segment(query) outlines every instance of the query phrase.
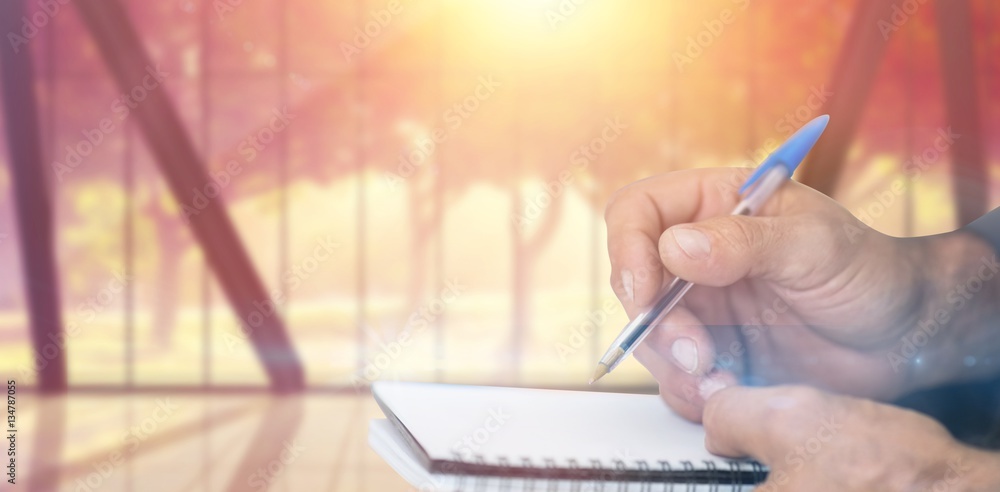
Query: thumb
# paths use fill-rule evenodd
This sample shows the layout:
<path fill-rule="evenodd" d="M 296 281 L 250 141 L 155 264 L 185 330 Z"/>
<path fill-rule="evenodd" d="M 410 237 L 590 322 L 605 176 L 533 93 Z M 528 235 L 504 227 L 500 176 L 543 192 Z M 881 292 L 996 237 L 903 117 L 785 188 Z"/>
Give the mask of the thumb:
<path fill-rule="evenodd" d="M 761 217 L 728 216 L 708 219 L 704 221 L 670 227 L 660 236 L 659 249 L 661 260 L 668 271 L 675 275 L 697 284 L 718 287 L 728 286 L 746 277 L 757 277 L 769 280 L 795 279 L 814 268 L 814 263 L 825 260 L 822 251 L 830 246 L 830 235 L 823 226 L 812 227 L 808 221 L 789 217 Z"/>
<path fill-rule="evenodd" d="M 706 449 L 714 454 L 732 457 L 752 457 L 774 468 L 786 465 L 782 460 L 791 451 L 815 441 L 817 446 L 827 443 L 844 425 L 839 416 L 840 409 L 852 400 L 837 397 L 805 386 L 780 386 L 767 388 L 729 387 L 716 392 L 707 400 L 703 415 L 703 422 L 706 433 Z"/>

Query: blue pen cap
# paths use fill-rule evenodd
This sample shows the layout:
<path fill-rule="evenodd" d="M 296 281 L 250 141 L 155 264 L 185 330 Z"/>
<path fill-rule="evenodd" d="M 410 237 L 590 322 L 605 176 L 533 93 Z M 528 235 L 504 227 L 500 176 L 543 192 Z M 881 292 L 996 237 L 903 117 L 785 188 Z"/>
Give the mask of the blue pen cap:
<path fill-rule="evenodd" d="M 829 115 L 821 115 L 808 122 L 797 131 L 787 140 L 766 158 L 755 170 L 739 190 L 741 195 L 766 173 L 776 166 L 784 166 L 788 171 L 788 175 L 791 176 L 820 137 L 825 129 L 829 121 Z"/>

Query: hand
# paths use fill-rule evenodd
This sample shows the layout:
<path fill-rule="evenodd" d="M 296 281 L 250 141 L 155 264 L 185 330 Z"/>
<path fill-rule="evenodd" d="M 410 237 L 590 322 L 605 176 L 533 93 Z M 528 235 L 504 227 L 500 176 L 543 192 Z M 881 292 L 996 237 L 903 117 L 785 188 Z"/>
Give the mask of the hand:
<path fill-rule="evenodd" d="M 636 182 L 613 195 L 606 211 L 613 288 L 631 318 L 641 312 L 676 275 L 696 284 L 681 303 L 635 352 L 636 357 L 656 377 L 664 400 L 684 417 L 699 422 L 704 402 L 703 391 L 734 384 L 740 379 L 759 385 L 804 382 L 840 393 L 883 399 L 895 397 L 915 388 L 905 373 L 890 365 L 886 355 L 918 324 L 926 294 L 927 247 L 924 242 L 889 237 L 870 229 L 832 199 L 792 180 L 768 200 L 758 217 L 728 216 L 739 200 L 736 190 L 752 170 L 726 168 L 681 171 Z"/>
<path fill-rule="evenodd" d="M 762 492 L 793 491 L 933 491 L 1000 490 L 1000 456 L 960 445 L 934 420 L 915 412 L 866 400 L 831 395 L 805 387 L 783 386 L 767 388 L 734 387 L 721 390 L 709 397 L 705 410 L 706 447 L 712 453 L 732 457 L 750 456 L 770 467 L 769 479 L 756 490 Z"/>

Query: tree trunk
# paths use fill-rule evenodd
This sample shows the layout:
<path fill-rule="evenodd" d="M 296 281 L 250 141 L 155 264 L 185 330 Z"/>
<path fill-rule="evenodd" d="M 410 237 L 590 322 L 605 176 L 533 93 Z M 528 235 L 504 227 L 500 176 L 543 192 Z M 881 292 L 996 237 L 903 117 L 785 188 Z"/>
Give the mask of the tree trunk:
<path fill-rule="evenodd" d="M 562 215 L 564 201 L 563 195 L 553 197 L 550 207 L 546 209 L 540 218 L 543 221 L 531 237 L 527 238 L 516 223 L 513 224 L 513 263 L 512 324 L 510 348 L 511 373 L 515 382 L 520 380 L 521 356 L 526 344 L 527 333 L 530 333 L 532 272 L 538 255 L 553 237 Z M 522 192 L 515 183 L 512 195 L 514 217 L 520 216 L 520 208 L 524 203 Z"/>

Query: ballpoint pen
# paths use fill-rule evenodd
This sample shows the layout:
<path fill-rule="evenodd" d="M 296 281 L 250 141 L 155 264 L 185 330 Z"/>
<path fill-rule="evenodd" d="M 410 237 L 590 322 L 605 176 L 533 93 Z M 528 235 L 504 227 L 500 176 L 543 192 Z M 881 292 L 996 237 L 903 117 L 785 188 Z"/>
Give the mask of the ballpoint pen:
<path fill-rule="evenodd" d="M 822 115 L 808 122 L 772 153 L 758 166 L 738 191 L 741 198 L 731 215 L 753 215 L 757 213 L 766 200 L 786 182 L 822 134 L 829 120 L 829 115 Z M 674 308 L 694 284 L 677 276 L 659 296 L 650 308 L 642 312 L 626 325 L 599 362 L 590 383 L 594 382 L 613 370 L 635 350 L 642 341 L 663 318 L 669 312 Z"/>

